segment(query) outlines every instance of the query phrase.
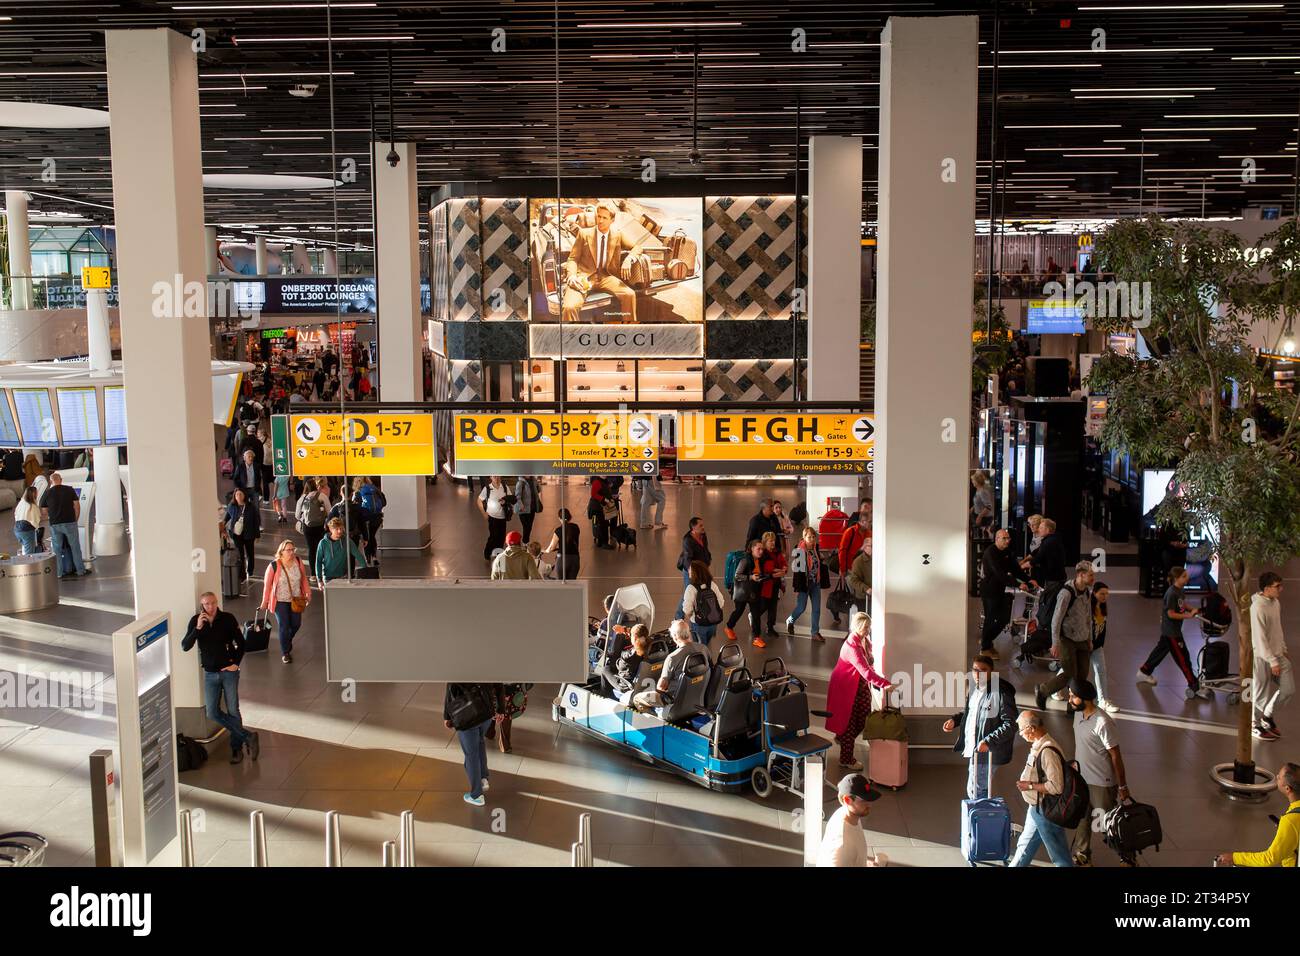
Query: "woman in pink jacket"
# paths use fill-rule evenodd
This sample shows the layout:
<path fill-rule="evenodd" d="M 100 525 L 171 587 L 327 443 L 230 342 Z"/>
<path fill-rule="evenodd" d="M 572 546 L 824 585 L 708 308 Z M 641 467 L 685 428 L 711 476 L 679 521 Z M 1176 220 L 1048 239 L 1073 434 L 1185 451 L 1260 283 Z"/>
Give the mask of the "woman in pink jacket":
<path fill-rule="evenodd" d="M 839 763 L 844 770 L 862 770 L 862 765 L 855 760 L 854 751 L 857 736 L 863 731 L 871 706 L 871 688 L 883 688 L 886 694 L 895 686 L 875 670 L 869 637 L 871 621 L 869 615 L 858 611 L 851 618 L 849 635 L 841 647 L 838 659 L 830 677 L 827 695 L 827 709 L 831 714 L 826 720 L 826 729 L 833 733 L 840 746 Z"/>
<path fill-rule="evenodd" d="M 263 598 L 259 608 L 276 615 L 283 664 L 292 663 L 292 641 L 301 625 L 302 614 L 311 600 L 311 594 L 308 569 L 296 553 L 296 547 L 292 541 L 284 540 L 278 546 L 274 560 L 268 566 L 265 574 Z"/>

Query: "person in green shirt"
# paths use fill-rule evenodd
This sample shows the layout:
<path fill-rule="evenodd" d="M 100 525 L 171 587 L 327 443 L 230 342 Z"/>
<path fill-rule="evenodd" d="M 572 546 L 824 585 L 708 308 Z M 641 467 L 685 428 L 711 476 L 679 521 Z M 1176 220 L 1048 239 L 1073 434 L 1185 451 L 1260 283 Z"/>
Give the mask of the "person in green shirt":
<path fill-rule="evenodd" d="M 1288 803 L 1288 808 L 1280 818 L 1274 840 L 1266 850 L 1257 852 L 1236 852 L 1220 854 L 1215 860 L 1220 866 L 1263 867 L 1297 867 L 1297 851 L 1300 846 L 1300 765 L 1293 763 L 1285 763 L 1276 774 L 1277 789 Z"/>
<path fill-rule="evenodd" d="M 314 571 L 318 582 L 323 587 L 328 580 L 348 577 L 348 556 L 351 555 L 356 567 L 366 567 L 367 563 L 363 552 L 356 543 L 346 536 L 344 521 L 336 516 L 327 522 L 328 534 L 317 547 Z"/>

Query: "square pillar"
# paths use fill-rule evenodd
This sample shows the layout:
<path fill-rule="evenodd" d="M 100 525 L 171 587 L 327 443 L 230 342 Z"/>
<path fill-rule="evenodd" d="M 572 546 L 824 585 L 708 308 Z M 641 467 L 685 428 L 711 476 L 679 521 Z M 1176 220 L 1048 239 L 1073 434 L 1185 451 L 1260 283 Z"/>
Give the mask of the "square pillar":
<path fill-rule="evenodd" d="M 173 690 L 179 729 L 190 734 L 205 728 L 198 656 L 180 651 L 180 638 L 203 590 L 219 591 L 218 507 L 211 382 L 211 351 L 206 308 L 186 308 L 186 301 L 207 302 L 197 66 L 190 38 L 166 29 L 110 30 L 105 33 L 122 344 L 131 472 L 132 553 L 136 614 L 168 610 L 172 617 Z"/>
<path fill-rule="evenodd" d="M 417 188 L 416 147 L 414 143 L 395 143 L 400 162 L 394 168 L 387 163 L 390 143 L 373 143 L 372 167 L 376 200 L 375 220 L 379 397 L 383 402 L 423 402 L 419 252 L 418 232 L 420 217 Z M 379 546 L 382 551 L 400 554 L 423 550 L 431 545 L 424 477 L 385 478 L 382 483 L 387 500 Z"/>
<path fill-rule="evenodd" d="M 905 673 L 912 685 L 919 674 L 940 673 L 947 687 L 950 674 L 966 672 L 970 654 L 967 583 L 967 493 L 970 452 L 970 410 L 978 71 L 978 19 L 971 17 L 890 18 L 882 35 L 879 177 L 880 212 L 876 362 L 876 458 L 874 492 L 873 634 L 886 674 Z M 903 701 L 913 713 L 949 713 L 961 703 L 922 695 L 923 688 L 905 685 Z"/>

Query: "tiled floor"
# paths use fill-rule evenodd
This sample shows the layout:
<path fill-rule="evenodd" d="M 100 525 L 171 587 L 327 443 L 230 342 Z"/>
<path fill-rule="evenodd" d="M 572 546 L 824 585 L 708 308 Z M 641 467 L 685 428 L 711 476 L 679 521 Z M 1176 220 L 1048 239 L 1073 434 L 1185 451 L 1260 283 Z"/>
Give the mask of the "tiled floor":
<path fill-rule="evenodd" d="M 262 759 L 231 767 L 219 746 L 203 769 L 181 776 L 182 804 L 196 811 L 196 854 L 199 865 L 248 865 L 248 811 L 264 810 L 270 865 L 322 864 L 325 811 L 341 811 L 344 865 L 379 865 L 382 841 L 396 839 L 401 811 L 415 811 L 418 861 L 423 865 L 564 865 L 577 834 L 578 813 L 592 812 L 595 856 L 600 865 L 799 865 L 802 836 L 792 797 L 715 794 L 557 727 L 548 714 L 554 687 L 537 686 L 514 733 L 514 754 L 489 753 L 492 786 L 484 810 L 464 805 L 459 747 L 441 722 L 442 687 L 434 684 L 359 685 L 355 702 L 325 683 L 318 604 L 313 604 L 296 644 L 294 664 L 284 666 L 276 655 L 254 655 L 246 661 L 240 690 L 245 722 L 261 731 Z M 0 671 L 99 671 L 107 700 L 100 714 L 50 708 L 0 709 L 0 830 L 31 829 L 51 838 L 50 865 L 88 863 L 93 859 L 86 757 L 92 749 L 115 746 L 111 656 L 104 636 L 129 620 L 132 599 L 128 562 L 122 558 L 99 560 L 94 577 L 67 584 L 60 608 L 0 618 Z M 1216 850 L 1264 847 L 1272 834 L 1267 807 L 1233 804 L 1217 795 L 1207 776 L 1211 763 L 1232 759 L 1234 709 L 1223 700 L 1187 702 L 1171 663 L 1163 667 L 1159 687 L 1137 687 L 1131 677 L 1153 639 L 1159 604 L 1136 596 L 1136 568 L 1113 568 L 1103 576 L 1113 587 L 1107 651 L 1125 761 L 1135 797 L 1159 806 L 1167 839 L 1160 853 L 1147 853 L 1146 864 L 1204 866 Z M 645 580 L 654 595 L 661 625 L 670 618 L 682 586 L 673 568 L 682 530 L 692 513 L 706 516 L 716 557 L 732 547 L 764 488 L 731 484 L 668 486 L 667 532 L 643 532 L 636 551 L 592 552 L 584 532 L 582 562 L 594 605 L 617 584 Z M 869 840 L 900 866 L 962 866 L 956 847 L 965 768 L 950 752 L 912 748 L 910 784 L 873 804 Z M 444 481 L 430 489 L 433 556 L 385 561 L 385 576 L 484 576 L 483 521 L 464 490 Z M 816 646 L 804 636 L 772 642 L 768 653 L 781 654 L 820 699 L 839 645 Z M 577 482 L 544 485 L 545 512 L 535 526 L 545 542 L 561 504 L 581 515 L 587 491 Z M 1025 749 L 1020 741 L 1014 763 L 995 774 L 995 790 L 1009 796 L 1017 820 L 1024 808 L 1012 789 Z M 1296 754 L 1289 734 L 1285 741 L 1260 745 L 1257 759 L 1271 767 Z M 1050 715 L 1051 729 L 1069 750 L 1073 740 L 1063 712 Z M 257 551 L 268 558 L 288 525 L 272 526 Z M 1033 678 L 1003 667 L 1030 705 Z M 1287 628 L 1300 632 L 1300 612 L 1284 597 Z M 789 506 L 799 498 L 789 483 L 774 490 Z M 229 605 L 240 618 L 251 612 L 252 602 L 244 598 Z M 1117 862 L 1103 846 L 1096 855 L 1101 866 Z M 1188 641 L 1195 652 L 1201 641 L 1192 624 Z M 972 601 L 972 636 L 979 609 Z"/>

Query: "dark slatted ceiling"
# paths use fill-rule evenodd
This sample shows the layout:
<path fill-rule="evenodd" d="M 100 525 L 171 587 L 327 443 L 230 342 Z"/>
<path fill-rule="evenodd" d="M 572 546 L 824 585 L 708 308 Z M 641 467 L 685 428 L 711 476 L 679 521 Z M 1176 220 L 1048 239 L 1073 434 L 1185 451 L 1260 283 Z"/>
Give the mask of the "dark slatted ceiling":
<path fill-rule="evenodd" d="M 734 1 L 559 3 L 559 92 L 556 88 L 556 11 L 553 1 L 406 3 L 395 0 L 288 9 L 309 0 L 126 0 L 96 3 L 54 0 L 0 0 L 0 55 L 0 75 L 0 90 L 0 97 L 107 108 L 102 30 L 156 27 L 207 31 L 200 63 L 205 171 L 330 175 L 351 157 L 360 176 L 332 194 L 207 191 L 208 218 L 229 233 L 276 230 L 324 240 L 365 241 L 370 225 L 368 162 L 372 102 L 381 135 L 388 135 L 387 56 L 393 55 L 396 135 L 420 141 L 419 182 L 430 189 L 485 181 L 535 194 L 556 178 L 558 100 L 559 170 L 570 192 L 588 178 L 625 179 L 633 192 L 645 158 L 655 159 L 660 185 L 682 176 L 719 193 L 735 183 L 781 191 L 793 188 L 795 103 L 801 106 L 804 134 L 859 134 L 865 138 L 864 218 L 874 218 L 880 31 L 890 15 L 980 14 L 982 65 L 992 66 L 993 15 L 991 3 Z M 1007 185 L 999 210 L 1010 220 L 1116 216 L 1157 208 L 1170 215 L 1235 215 L 1247 204 L 1291 203 L 1300 101 L 1300 0 L 1209 9 L 1106 10 L 1106 6 L 1144 6 L 1139 0 L 1072 2 L 1002 0 L 998 152 Z M 0 131 L 0 186 L 37 192 L 34 209 L 77 211 L 110 222 L 112 197 L 107 130 L 5 130 Z M 980 69 L 981 184 L 987 182 L 992 69 Z M 692 50 L 699 46 L 699 166 L 690 164 Z M 1242 182 L 1242 159 L 1256 159 L 1254 182 Z M 40 180 L 48 157 L 57 159 L 57 181 Z M 317 84 L 310 99 L 288 95 L 296 84 Z M 260 40 L 334 37 L 332 65 L 325 42 Z M 493 30 L 504 28 L 505 51 L 492 52 Z M 793 51 L 794 30 L 805 31 L 807 51 Z M 1093 49 L 1096 29 L 1105 30 L 1105 50 Z"/>

